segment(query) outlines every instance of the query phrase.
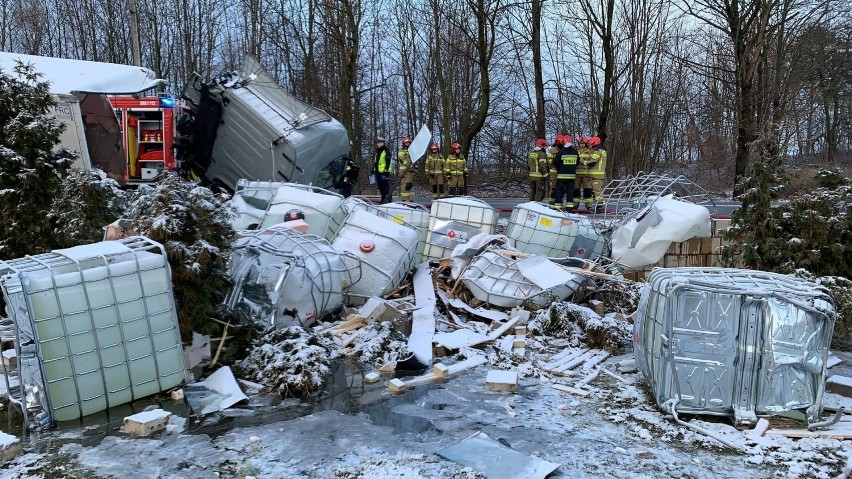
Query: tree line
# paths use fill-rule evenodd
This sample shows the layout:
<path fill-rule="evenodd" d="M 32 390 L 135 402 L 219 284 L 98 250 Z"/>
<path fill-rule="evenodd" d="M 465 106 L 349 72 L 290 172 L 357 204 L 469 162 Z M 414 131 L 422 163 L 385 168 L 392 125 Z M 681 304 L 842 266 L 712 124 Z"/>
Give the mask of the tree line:
<path fill-rule="evenodd" d="M 717 191 L 730 191 L 765 154 L 755 154 L 754 143 L 772 138 L 768 151 L 799 165 L 849 165 L 852 133 L 852 4 L 842 0 L 487 0 L 239 0 L 225 3 L 217 0 L 0 0 L 0 50 L 13 52 L 129 64 L 133 62 L 130 5 L 135 5 L 139 21 L 141 63 L 170 82 L 169 89 L 176 94 L 193 71 L 207 78 L 238 68 L 245 53 L 255 56 L 278 82 L 304 101 L 324 109 L 342 121 L 353 139 L 356 159 L 365 165 L 375 136 L 387 137 L 394 144 L 426 123 L 444 148 L 454 141 L 461 143 L 479 189 L 503 189 L 509 177 L 525 184 L 526 154 L 537 137 L 552 141 L 556 133 L 599 135 L 610 154 L 609 178 L 650 171 L 684 174 Z"/>

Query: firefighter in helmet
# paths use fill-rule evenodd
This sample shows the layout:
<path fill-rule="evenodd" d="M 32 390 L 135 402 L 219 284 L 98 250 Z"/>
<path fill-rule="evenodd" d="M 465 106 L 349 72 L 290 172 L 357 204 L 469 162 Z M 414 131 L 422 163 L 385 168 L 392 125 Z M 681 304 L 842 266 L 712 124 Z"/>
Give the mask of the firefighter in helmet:
<path fill-rule="evenodd" d="M 546 195 L 548 203 L 552 206 L 555 202 L 555 190 L 557 179 L 557 171 L 553 161 L 560 148 L 559 143 L 562 135 L 557 135 L 551 147 L 547 149 L 548 166 L 549 166 L 547 182 Z"/>
<path fill-rule="evenodd" d="M 390 177 L 392 165 L 392 158 L 387 149 L 384 138 L 378 137 L 376 140 L 376 148 L 374 158 L 374 164 L 373 171 L 381 198 L 379 203 L 383 204 L 388 203 L 392 201 L 392 193 L 390 190 Z"/>
<path fill-rule="evenodd" d="M 408 149 L 412 141 L 410 137 L 404 136 L 401 140 L 402 148 L 397 152 L 400 181 L 401 195 L 402 201 L 407 202 L 411 202 L 411 192 L 413 185 L 413 176 L 412 161 L 408 151 Z"/>
<path fill-rule="evenodd" d="M 578 140 L 578 147 L 579 156 L 576 171 L 575 194 L 578 199 L 577 205 L 579 209 L 581 202 L 584 206 L 586 210 L 592 210 L 592 178 L 590 174 L 590 170 L 594 162 L 592 155 L 593 150 L 588 145 L 590 138 L 585 135 L 581 135 Z"/>
<path fill-rule="evenodd" d="M 446 173 L 445 164 L 445 160 L 439 151 L 439 145 L 436 143 L 432 143 L 428 154 L 424 162 L 425 172 L 430 181 L 432 192 L 432 200 L 443 197 L 445 190 L 444 181 L 444 177 Z"/>
<path fill-rule="evenodd" d="M 538 139 L 535 144 L 535 148 L 528 154 L 529 164 L 529 179 L 531 188 L 530 201 L 541 201 L 545 198 L 546 188 L 546 179 L 549 167 L 548 162 L 548 157 L 546 152 L 547 142 L 545 139 Z"/>
<path fill-rule="evenodd" d="M 605 207 L 606 201 L 602 194 L 606 172 L 607 152 L 603 149 L 600 137 L 595 136 L 590 138 L 588 144 L 591 151 L 591 162 L 589 165 L 589 174 L 591 178 L 591 185 L 593 196 L 593 200 L 597 207 Z"/>
<path fill-rule="evenodd" d="M 461 151 L 461 145 L 456 142 L 451 144 L 451 153 L 447 156 L 446 163 L 446 170 L 449 175 L 448 180 L 448 191 L 450 195 L 462 195 L 466 194 L 465 182 L 468 171 L 465 159 Z"/>
<path fill-rule="evenodd" d="M 573 209 L 574 205 L 573 200 L 573 195 L 578 157 L 578 152 L 573 143 L 573 138 L 569 135 L 560 135 L 556 140 L 561 146 L 558 152 L 554 158 L 554 165 L 557 171 L 557 181 L 555 191 L 555 208 L 560 209 Z"/>

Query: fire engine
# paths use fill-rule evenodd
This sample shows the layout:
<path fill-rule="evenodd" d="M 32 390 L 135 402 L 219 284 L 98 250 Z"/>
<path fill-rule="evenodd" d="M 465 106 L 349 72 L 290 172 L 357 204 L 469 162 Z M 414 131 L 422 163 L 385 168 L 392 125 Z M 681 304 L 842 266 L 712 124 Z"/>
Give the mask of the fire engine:
<path fill-rule="evenodd" d="M 177 167 L 173 148 L 175 132 L 175 100 L 169 95 L 135 98 L 137 97 L 115 96 L 109 97 L 109 101 L 113 108 L 120 125 L 125 162 L 124 184 L 132 184 L 150 182 L 165 170 L 173 170 Z"/>

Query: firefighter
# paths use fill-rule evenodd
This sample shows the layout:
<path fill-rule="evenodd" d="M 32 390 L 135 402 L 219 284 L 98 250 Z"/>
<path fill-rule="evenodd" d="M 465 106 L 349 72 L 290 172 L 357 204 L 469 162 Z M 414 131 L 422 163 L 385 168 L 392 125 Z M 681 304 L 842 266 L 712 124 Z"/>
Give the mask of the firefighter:
<path fill-rule="evenodd" d="M 461 152 L 461 145 L 457 142 L 451 144 L 451 153 L 447 156 L 446 163 L 446 171 L 448 174 L 448 193 L 451 195 L 462 195 L 466 194 L 465 182 L 468 171 L 465 159 Z"/>
<path fill-rule="evenodd" d="M 445 160 L 439 152 L 439 146 L 436 142 L 430 145 L 430 151 L 425 160 L 425 173 L 430 180 L 432 191 L 432 199 L 438 199 L 443 197 L 445 192 L 444 179 L 446 173 Z"/>
<path fill-rule="evenodd" d="M 350 152 L 343 158 L 343 168 L 334 186 L 340 190 L 340 194 L 347 199 L 352 193 L 352 189 L 357 180 L 358 175 L 360 171 L 360 167 L 355 162 L 351 154 L 351 148 L 352 144 L 350 141 Z"/>
<path fill-rule="evenodd" d="M 543 201 L 545 197 L 546 185 L 546 179 L 549 167 L 548 156 L 545 151 L 548 142 L 544 139 L 538 139 L 533 150 L 529 154 L 529 179 L 531 188 L 530 201 Z"/>
<path fill-rule="evenodd" d="M 561 139 L 561 135 L 557 135 L 552 145 L 547 151 L 548 164 L 549 168 L 548 173 L 546 195 L 549 205 L 554 205 L 555 201 L 555 188 L 557 180 L 557 171 L 553 161 L 560 148 L 559 143 Z"/>
<path fill-rule="evenodd" d="M 602 194 L 606 172 L 607 152 L 602 147 L 601 137 L 595 136 L 589 139 L 589 146 L 591 150 L 591 162 L 589 166 L 589 175 L 591 178 L 591 185 L 593 196 L 593 200 L 597 207 L 602 208 L 606 206 L 606 201 Z"/>
<path fill-rule="evenodd" d="M 553 160 L 557 171 L 557 181 L 555 191 L 555 209 L 573 209 L 573 194 L 578 156 L 578 150 L 574 147 L 571 135 L 562 135 L 558 138 L 557 142 L 561 141 L 561 147 Z"/>
<path fill-rule="evenodd" d="M 398 159 L 401 193 L 402 202 L 411 202 L 411 192 L 413 185 L 413 176 L 412 161 L 408 151 L 408 149 L 412 141 L 410 137 L 404 136 L 401 141 L 402 147 L 397 154 Z"/>
<path fill-rule="evenodd" d="M 579 155 L 576 172 L 575 193 L 578 199 L 577 203 L 578 209 L 582 202 L 586 210 L 592 210 L 592 178 L 589 171 L 594 163 L 592 156 L 593 151 L 588 145 L 590 138 L 583 134 L 578 140 L 578 147 Z"/>
<path fill-rule="evenodd" d="M 374 173 L 377 185 L 381 196 L 380 203 L 384 204 L 392 201 L 392 196 L 390 190 L 390 176 L 392 159 L 385 145 L 385 139 L 380 137 L 376 139 L 376 149 L 374 157 Z"/>

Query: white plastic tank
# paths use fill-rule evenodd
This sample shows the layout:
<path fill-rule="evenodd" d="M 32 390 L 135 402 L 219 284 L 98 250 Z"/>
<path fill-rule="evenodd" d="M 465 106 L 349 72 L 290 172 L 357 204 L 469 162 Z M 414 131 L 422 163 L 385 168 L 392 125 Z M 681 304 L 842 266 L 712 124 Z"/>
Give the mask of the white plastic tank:
<path fill-rule="evenodd" d="M 375 206 L 380 212 L 379 216 L 390 220 L 398 224 L 407 223 L 415 227 L 418 232 L 418 243 L 416 251 L 415 265 L 423 261 L 423 253 L 425 249 L 427 232 L 429 227 L 430 215 L 429 209 L 422 205 L 414 203 L 394 202 Z"/>
<path fill-rule="evenodd" d="M 262 229 L 285 221 L 288 212 L 295 209 L 302 212 L 309 227 L 309 233 L 330 240 L 338 230 L 346 213 L 342 207 L 344 199 L 341 195 L 318 187 L 291 183 L 248 181 L 240 180 L 237 185 L 237 190 L 231 202 L 238 210 L 239 216 L 233 225 L 236 230 L 255 229 Z"/>
<path fill-rule="evenodd" d="M 429 224 L 423 258 L 428 261 L 437 261 L 443 258 L 450 257 L 452 251 L 456 245 L 465 243 L 478 233 L 494 234 L 496 228 L 499 212 L 483 201 L 469 197 L 455 197 L 432 201 Z"/>
<path fill-rule="evenodd" d="M 22 389 L 33 399 L 26 402 L 27 409 L 47 412 L 51 422 L 75 419 L 169 389 L 182 383 L 186 377 L 176 309 L 173 297 L 170 271 L 162 245 L 143 237 L 134 236 L 124 239 L 74 247 L 0 263 L 0 281 L 7 305 L 15 324 Z"/>
<path fill-rule="evenodd" d="M 363 304 L 370 296 L 380 296 L 388 292 L 402 281 L 412 266 L 416 255 L 418 232 L 412 225 L 404 222 L 397 222 L 378 216 L 374 208 L 354 208 L 347 216 L 332 243 L 333 247 L 340 251 L 348 252 L 351 256 L 344 259 L 352 268 L 361 267 L 361 279 L 350 286 L 347 303 L 354 305 Z"/>
<path fill-rule="evenodd" d="M 505 231 L 505 235 L 513 240 L 515 248 L 522 252 L 530 254 L 538 254 L 557 258 L 569 256 L 571 244 L 579 231 L 579 224 L 576 219 L 546 206 L 538 202 L 526 202 L 514 207 Z"/>

